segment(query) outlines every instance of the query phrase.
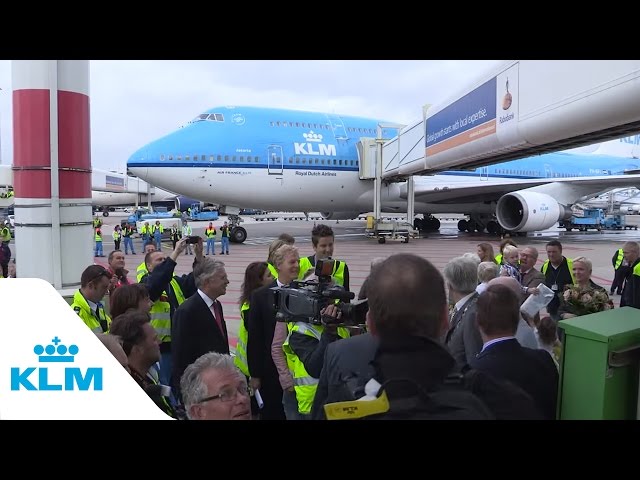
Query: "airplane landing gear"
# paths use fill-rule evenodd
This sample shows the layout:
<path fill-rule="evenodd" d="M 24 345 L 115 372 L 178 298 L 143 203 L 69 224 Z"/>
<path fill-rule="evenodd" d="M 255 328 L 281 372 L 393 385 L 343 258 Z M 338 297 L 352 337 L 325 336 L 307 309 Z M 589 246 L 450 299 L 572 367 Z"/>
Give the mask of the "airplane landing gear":
<path fill-rule="evenodd" d="M 243 243 L 247 237 L 247 233 L 245 228 L 238 226 L 243 220 L 237 215 L 231 214 L 227 216 L 231 228 L 229 241 L 235 243 Z"/>

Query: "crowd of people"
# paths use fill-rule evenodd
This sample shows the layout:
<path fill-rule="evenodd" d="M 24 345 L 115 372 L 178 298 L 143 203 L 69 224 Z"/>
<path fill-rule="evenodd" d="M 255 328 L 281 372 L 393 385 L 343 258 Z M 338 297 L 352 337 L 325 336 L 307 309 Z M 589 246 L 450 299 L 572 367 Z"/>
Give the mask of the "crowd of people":
<path fill-rule="evenodd" d="M 145 259 L 137 268 L 134 283 L 125 267 L 125 254 L 117 248 L 107 256 L 108 267 L 89 265 L 82 274 L 80 289 L 75 293 L 71 307 L 164 413 L 176 419 L 338 420 L 343 418 L 454 419 L 555 419 L 562 344 L 557 321 L 614 307 L 610 295 L 621 293 L 620 305 L 640 308 L 640 245 L 628 241 L 612 258 L 616 278 L 609 292 L 591 280 L 592 262 L 586 257 L 566 258 L 560 242 L 554 239 L 545 245 L 546 259 L 538 270 L 539 251 L 531 245 L 520 249 L 511 238 L 501 242 L 498 256 L 490 243 L 479 243 L 476 251 L 450 259 L 441 273 L 428 259 L 407 253 L 372 259 L 370 272 L 357 295 L 358 302 L 366 301 L 368 311 L 360 323 L 344 319 L 341 305 L 350 301 L 330 299 L 319 305 L 317 315 L 296 315 L 282 301 L 283 291 L 317 291 L 322 286 L 349 292 L 349 267 L 335 256 L 335 236 L 330 226 L 319 224 L 310 233 L 314 253 L 301 259 L 293 237 L 284 233 L 270 245 L 264 261 L 251 262 L 246 268 L 239 301 L 240 317 L 237 345 L 232 355 L 220 297 L 225 296 L 229 282 L 224 262 L 204 250 L 204 238 L 193 244 L 192 272 L 179 276 L 175 274 L 178 258 L 188 249 L 188 235 L 172 238 L 174 250 L 166 256 L 150 234 L 144 246 Z M 547 305 L 532 315 L 520 311 L 528 296 L 539 295 L 543 283 L 554 295 Z M 108 297 L 109 309 L 102 303 Z"/>

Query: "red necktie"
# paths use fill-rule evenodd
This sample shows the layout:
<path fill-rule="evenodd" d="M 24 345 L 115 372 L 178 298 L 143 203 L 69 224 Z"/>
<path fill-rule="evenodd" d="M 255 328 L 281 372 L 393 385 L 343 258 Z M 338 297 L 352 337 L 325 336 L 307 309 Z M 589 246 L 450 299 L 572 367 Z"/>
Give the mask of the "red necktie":
<path fill-rule="evenodd" d="M 214 302 L 211 307 L 211 310 L 213 314 L 217 324 L 220 330 L 224 337 L 224 332 L 222 324 L 222 315 L 217 301 L 214 301 Z"/>

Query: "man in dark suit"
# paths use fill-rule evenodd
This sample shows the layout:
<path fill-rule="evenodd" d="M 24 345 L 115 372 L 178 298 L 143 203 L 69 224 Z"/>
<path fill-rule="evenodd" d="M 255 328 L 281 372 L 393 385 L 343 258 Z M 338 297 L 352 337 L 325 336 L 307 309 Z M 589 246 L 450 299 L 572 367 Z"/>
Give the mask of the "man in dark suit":
<path fill-rule="evenodd" d="M 522 347 L 514 337 L 519 321 L 519 300 L 512 290 L 502 285 L 490 285 L 477 301 L 477 321 L 484 344 L 482 350 L 471 363 L 472 368 L 510 382 L 518 386 L 530 395 L 545 419 L 555 419 L 559 375 L 551 355 L 545 350 Z"/>
<path fill-rule="evenodd" d="M 217 298 L 226 293 L 226 288 L 229 282 L 223 262 L 205 256 L 194 268 L 194 275 L 197 292 L 180 305 L 174 314 L 173 321 L 172 345 L 173 353 L 172 385 L 177 390 L 180 384 L 181 377 L 187 366 L 206 353 L 213 351 L 224 354 L 229 354 L 228 335 L 221 304 Z"/>
<path fill-rule="evenodd" d="M 471 362 L 482 347 L 482 340 L 477 326 L 475 322 L 478 295 L 476 291 L 478 262 L 469 256 L 462 256 L 451 259 L 445 266 L 443 272 L 449 291 L 449 298 L 455 303 L 454 308 L 450 315 L 449 327 L 444 339 L 445 344 L 455 359 L 460 370 Z"/>

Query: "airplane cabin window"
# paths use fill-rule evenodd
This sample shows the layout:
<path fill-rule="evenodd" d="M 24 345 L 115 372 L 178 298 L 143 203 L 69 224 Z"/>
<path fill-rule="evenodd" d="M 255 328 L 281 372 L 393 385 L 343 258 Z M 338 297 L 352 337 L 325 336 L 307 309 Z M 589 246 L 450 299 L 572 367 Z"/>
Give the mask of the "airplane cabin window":
<path fill-rule="evenodd" d="M 185 155 L 185 161 L 189 161 L 190 160 L 190 156 L 189 155 Z"/>
<path fill-rule="evenodd" d="M 173 159 L 173 155 L 169 155 L 168 158 L 169 161 L 172 161 Z"/>
<path fill-rule="evenodd" d="M 272 121 L 270 121 L 270 126 L 273 127 L 274 126 L 274 122 Z"/>
<path fill-rule="evenodd" d="M 259 163 L 259 158 L 257 155 L 255 158 L 254 156 L 254 161 L 255 163 Z"/>
<path fill-rule="evenodd" d="M 319 164 L 319 160 L 317 157 L 315 160 L 315 164 L 318 165 Z"/>
<path fill-rule="evenodd" d="M 224 118 L 223 114 L 215 114 L 215 116 L 216 120 L 220 122 L 224 122 Z"/>
<path fill-rule="evenodd" d="M 229 156 L 227 155 L 224 156 L 224 161 L 227 162 L 229 161 Z"/>
<path fill-rule="evenodd" d="M 280 124 L 280 121 L 277 121 L 276 123 L 276 127 L 277 125 L 279 128 Z"/>
<path fill-rule="evenodd" d="M 293 122 L 289 122 L 289 127 L 293 127 L 294 125 L 294 123 Z"/>
<path fill-rule="evenodd" d="M 178 160 L 176 161 L 180 161 L 182 160 L 182 156 L 180 155 L 178 155 L 176 159 Z"/>
<path fill-rule="evenodd" d="M 244 156 L 240 156 L 240 159 L 239 160 L 241 163 L 244 162 Z"/>
<path fill-rule="evenodd" d="M 299 164 L 300 163 L 300 159 L 298 158 L 296 158 L 296 164 Z"/>
<path fill-rule="evenodd" d="M 164 154 L 161 154 L 160 156 L 160 160 L 163 161 L 164 161 L 165 157 Z"/>
<path fill-rule="evenodd" d="M 214 162 L 214 156 L 212 155 L 210 155 L 209 160 L 210 162 Z"/>
<path fill-rule="evenodd" d="M 341 158 L 339 161 L 339 165 L 342 165 L 343 164 L 343 160 Z"/>
<path fill-rule="evenodd" d="M 301 126 L 300 125 L 299 122 L 296 122 L 295 125 L 297 127 Z"/>
<path fill-rule="evenodd" d="M 306 158 L 303 158 L 302 160 L 302 164 L 306 164 Z"/>
<path fill-rule="evenodd" d="M 206 159 L 206 155 L 201 155 L 201 161 L 205 161 Z"/>
<path fill-rule="evenodd" d="M 232 158 L 232 162 L 235 163 L 236 162 L 236 158 L 235 154 Z"/>
<path fill-rule="evenodd" d="M 290 163 L 288 164 L 292 164 L 293 163 L 293 159 L 294 158 L 290 157 L 288 162 Z"/>

